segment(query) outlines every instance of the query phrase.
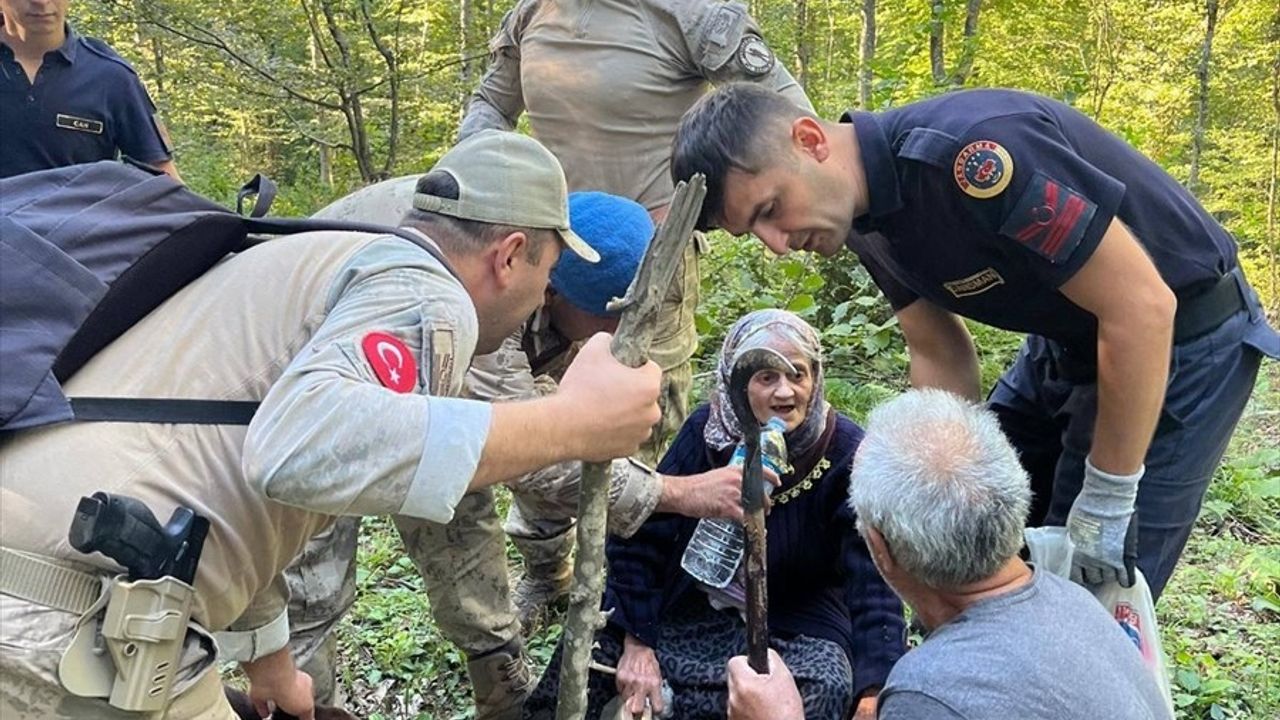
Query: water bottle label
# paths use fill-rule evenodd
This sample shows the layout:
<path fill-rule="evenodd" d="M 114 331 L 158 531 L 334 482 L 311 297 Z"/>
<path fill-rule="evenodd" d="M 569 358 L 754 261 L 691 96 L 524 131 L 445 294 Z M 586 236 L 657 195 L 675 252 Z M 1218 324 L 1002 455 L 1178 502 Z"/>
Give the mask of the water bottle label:
<path fill-rule="evenodd" d="M 723 588 L 731 582 L 743 556 L 745 542 L 741 527 L 732 521 L 721 519 L 703 519 L 699 523 L 682 556 L 681 565 L 691 576 L 710 587 Z"/>

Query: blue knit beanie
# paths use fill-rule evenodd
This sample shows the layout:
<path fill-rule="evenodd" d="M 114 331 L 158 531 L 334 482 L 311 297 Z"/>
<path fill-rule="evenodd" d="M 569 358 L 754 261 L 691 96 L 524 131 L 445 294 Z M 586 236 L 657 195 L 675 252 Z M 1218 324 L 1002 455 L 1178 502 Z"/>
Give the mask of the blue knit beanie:
<path fill-rule="evenodd" d="M 550 277 L 551 286 L 577 308 L 597 316 L 610 316 L 605 307 L 612 298 L 623 296 L 635 275 L 654 232 L 654 224 L 644 207 L 629 199 L 602 192 L 574 192 L 568 198 L 571 229 L 599 253 L 601 260 L 596 263 L 587 263 L 573 253 L 563 252 Z"/>

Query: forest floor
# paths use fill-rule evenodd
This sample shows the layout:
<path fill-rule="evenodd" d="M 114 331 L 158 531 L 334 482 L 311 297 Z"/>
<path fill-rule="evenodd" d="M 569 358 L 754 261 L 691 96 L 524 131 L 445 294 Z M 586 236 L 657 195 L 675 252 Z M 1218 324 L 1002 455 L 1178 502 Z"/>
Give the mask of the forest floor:
<path fill-rule="evenodd" d="M 1159 604 L 1158 613 L 1179 718 L 1275 720 L 1280 717 L 1280 363 L 1268 363 L 1223 464 L 1206 496 L 1204 507 L 1180 565 Z M 472 717 L 464 657 L 440 635 L 432 619 L 423 586 L 388 520 L 366 519 L 361 542 L 356 605 L 339 628 L 342 685 L 348 709 L 372 720 L 422 718 L 448 720 Z M 529 639 L 529 650 L 541 671 L 562 629 L 554 618 Z M 518 558 L 508 547 L 513 568 L 518 567 Z"/>

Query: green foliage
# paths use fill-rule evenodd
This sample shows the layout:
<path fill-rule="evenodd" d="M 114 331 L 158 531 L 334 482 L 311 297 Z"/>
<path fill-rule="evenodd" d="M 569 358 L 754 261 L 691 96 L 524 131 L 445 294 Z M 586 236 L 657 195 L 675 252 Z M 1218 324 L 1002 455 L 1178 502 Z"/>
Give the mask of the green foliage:
<path fill-rule="evenodd" d="M 1262 374 L 1227 457 L 1213 480 L 1183 559 L 1161 601 L 1159 611 L 1163 639 L 1173 674 L 1175 703 L 1182 718 L 1273 718 L 1280 714 L 1280 555 L 1280 419 L 1280 372 L 1273 365 Z"/>
<path fill-rule="evenodd" d="M 846 256 L 832 261 L 806 255 L 772 256 L 754 238 L 733 238 L 719 232 L 711 234 L 711 250 L 701 260 L 702 293 L 696 320 L 700 338 L 699 369 L 712 372 L 713 364 L 725 333 L 736 319 L 757 309 L 784 308 L 801 316 L 821 331 L 826 354 L 827 377 L 852 381 L 881 381 L 895 374 L 905 361 L 905 348 L 890 307 L 876 291 L 866 271 Z"/>
<path fill-rule="evenodd" d="M 465 706 L 469 691 L 465 678 L 465 657 L 441 636 L 433 621 L 422 580 L 403 550 L 393 525 L 386 519 L 367 519 L 362 526 L 357 583 L 359 599 L 339 629 L 339 652 L 346 661 L 339 664 L 339 683 L 345 688 L 349 703 L 370 718 L 464 717 L 457 709 Z"/>
<path fill-rule="evenodd" d="M 263 6 L 188 0 L 86 0 L 71 7 L 80 30 L 106 39 L 137 67 L 171 129 L 180 168 L 193 186 L 221 200 L 253 172 L 265 171 L 281 183 L 280 211 L 306 213 L 376 177 L 423 171 L 453 139 L 464 100 L 484 69 L 487 41 L 511 2 L 408 3 L 403 0 L 293 0 Z M 879 0 L 870 109 L 887 108 L 960 87 L 1005 86 L 1038 91 L 1073 104 L 1132 143 L 1181 180 L 1188 175 L 1198 93 L 1196 71 L 1205 34 L 1204 4 L 1138 0 L 1035 2 L 1031 0 L 988 0 L 982 4 L 974 36 L 965 40 L 966 2 Z M 1269 0 L 1221 2 L 1210 66 L 1210 93 L 1198 195 L 1238 237 L 1248 271 L 1271 308 L 1278 310 L 1280 280 L 1274 271 L 1280 240 L 1267 214 L 1279 112 L 1272 103 L 1276 57 L 1280 54 L 1280 14 Z M 836 0 L 753 0 L 748 4 L 771 44 L 803 83 L 820 113 L 829 117 L 858 104 L 859 46 L 862 24 L 858 5 Z M 933 76 L 930 60 L 931 18 L 937 10 L 942 34 L 942 66 L 951 77 L 941 85 Z M 767 283 L 797 308 L 823 307 L 821 294 L 807 292 Z M 394 73 L 373 42 L 374 33 L 397 59 Z M 347 114 L 350 97 L 358 97 L 359 117 Z M 966 57 L 973 66 L 966 76 L 954 77 Z M 334 28 L 346 42 L 349 57 L 344 61 Z"/>

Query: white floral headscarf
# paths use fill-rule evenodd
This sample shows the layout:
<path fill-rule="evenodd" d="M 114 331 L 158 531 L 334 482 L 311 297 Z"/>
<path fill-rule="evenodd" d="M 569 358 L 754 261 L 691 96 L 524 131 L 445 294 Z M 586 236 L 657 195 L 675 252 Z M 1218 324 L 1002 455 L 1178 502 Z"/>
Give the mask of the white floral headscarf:
<path fill-rule="evenodd" d="M 718 359 L 716 386 L 710 401 L 710 416 L 704 430 L 704 439 L 713 449 L 720 450 L 736 445 L 742 437 L 730 403 L 729 386 L 733 364 L 739 353 L 750 348 L 769 347 L 788 356 L 797 351 L 806 357 L 812 366 L 813 388 L 805 420 L 786 435 L 788 454 L 793 458 L 802 456 L 823 436 L 829 407 L 824 395 L 822 348 L 817 331 L 798 316 L 785 310 L 767 309 L 753 312 L 739 319 L 727 334 Z"/>

